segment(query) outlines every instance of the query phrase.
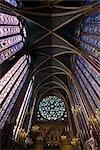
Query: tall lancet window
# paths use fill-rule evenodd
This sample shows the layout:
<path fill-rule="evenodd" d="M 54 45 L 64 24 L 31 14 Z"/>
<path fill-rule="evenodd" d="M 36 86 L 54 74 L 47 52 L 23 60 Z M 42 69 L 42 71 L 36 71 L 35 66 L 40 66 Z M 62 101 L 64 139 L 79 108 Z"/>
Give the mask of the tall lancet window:
<path fill-rule="evenodd" d="M 18 137 L 18 133 L 19 129 L 23 127 L 23 122 L 24 124 L 25 117 L 28 111 L 29 105 L 31 100 L 32 94 L 33 85 L 34 81 L 32 80 L 30 80 L 28 87 L 26 91 L 26 93 L 23 101 L 18 115 L 16 120 L 16 124 L 13 131 L 13 135 L 16 140 Z"/>
<path fill-rule="evenodd" d="M 25 41 L 25 40 L 27 36 L 26 27 L 24 23 L 23 24 L 23 20 L 22 18 L 11 15 L 4 13 L 0 13 L 0 64 L 1 64 L 6 60 L 10 58 L 12 56 L 17 52 L 23 48 Z"/>
<path fill-rule="evenodd" d="M 76 57 L 75 62 L 75 72 L 78 79 L 83 90 L 83 92 L 84 92 L 91 107 L 94 112 L 97 110 L 95 109 L 99 107 L 100 109 L 100 76 L 99 74 L 93 67 L 85 58 L 81 57 Z"/>
<path fill-rule="evenodd" d="M 72 81 L 70 86 L 72 94 L 72 95 L 74 103 L 73 102 L 72 113 L 75 114 L 76 112 L 78 121 L 81 131 L 82 131 L 82 135 L 81 135 L 83 139 L 85 138 L 86 139 L 90 138 L 89 137 L 90 132 L 89 134 L 89 128 L 87 124 L 88 116 L 88 111 L 86 106 L 85 103 L 84 99 L 81 95 L 81 94 L 77 88 L 76 84 L 73 82 Z"/>
<path fill-rule="evenodd" d="M 4 124 L 9 115 L 10 114 L 15 103 L 21 90 L 28 75 L 29 67 L 29 60 L 28 62 L 29 57 L 25 55 L 22 57 L 21 57 L 13 67 L 0 79 L 0 103 L 1 107 L 0 110 L 1 111 L 0 116 L 0 127 L 1 129 Z"/>

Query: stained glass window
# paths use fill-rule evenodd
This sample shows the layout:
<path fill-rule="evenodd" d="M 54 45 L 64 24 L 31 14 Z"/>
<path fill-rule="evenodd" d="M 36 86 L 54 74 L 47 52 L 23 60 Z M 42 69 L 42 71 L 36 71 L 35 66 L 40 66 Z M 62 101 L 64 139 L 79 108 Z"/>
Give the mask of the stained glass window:
<path fill-rule="evenodd" d="M 29 66 L 28 63 L 28 56 L 24 55 L 24 56 L 20 58 L 17 62 L 3 77 L 2 79 L 1 77 L 0 84 L 0 106 L 1 104 L 0 112 L 1 110 L 0 117 L 0 126 L 2 129 L 2 125 L 3 126 L 13 107 L 19 94 L 28 75 Z"/>
<path fill-rule="evenodd" d="M 87 111 L 88 113 L 87 109 L 88 110 L 84 101 L 84 99 L 80 94 L 79 90 L 77 88 L 76 84 L 73 82 L 71 82 L 71 86 L 70 86 L 73 99 L 74 103 L 73 102 L 74 106 L 73 105 L 74 109 L 78 106 L 80 107 L 80 112 L 78 114 L 80 117 L 77 118 L 81 129 L 83 134 L 84 137 L 84 131 L 88 136 L 89 132 L 89 129 L 87 125 L 88 114 Z"/>
<path fill-rule="evenodd" d="M 84 58 L 79 56 L 79 57 L 76 58 L 75 72 L 82 88 L 91 106 L 91 107 L 95 113 L 97 107 L 100 107 L 100 100 L 99 102 L 100 96 L 100 76 L 98 72 L 91 66 L 92 65 L 88 63 L 90 62 L 87 62 Z"/>
<path fill-rule="evenodd" d="M 0 13 L 0 64 L 1 64 L 6 60 L 8 59 L 17 52 L 23 48 L 27 34 L 25 25 L 22 23 L 22 19 L 20 18 L 15 17 L 17 16 L 8 15 L 10 14 Z"/>
<path fill-rule="evenodd" d="M 86 15 L 83 20 L 81 26 L 81 34 L 79 40 L 79 44 L 82 50 L 88 53 L 95 58 L 100 61 L 100 55 L 99 51 L 100 47 L 100 36 L 99 38 L 100 32 L 100 24 L 99 26 L 100 20 L 100 13 L 94 13 L 92 14 Z"/>
<path fill-rule="evenodd" d="M 59 120 L 57 119 L 65 120 L 63 119 L 67 117 L 66 107 L 65 109 L 65 104 L 59 97 L 55 96 L 49 96 L 45 98 L 40 102 L 39 107 L 39 109 L 37 113 L 37 119 L 40 120 Z"/>
<path fill-rule="evenodd" d="M 16 7 L 17 7 L 17 1 L 15 0 L 5 0 L 5 2 L 7 2 L 12 5 Z"/>
<path fill-rule="evenodd" d="M 96 0 L 85 0 L 85 4 L 89 4 L 87 5 L 92 4 L 98 0 L 94 1 Z"/>
<path fill-rule="evenodd" d="M 17 139 L 19 129 L 22 127 L 25 119 L 26 114 L 28 111 L 28 109 L 30 101 L 32 94 L 33 84 L 33 80 L 31 80 L 28 86 L 24 99 L 19 112 L 18 116 L 16 120 L 16 126 L 14 127 L 13 134 L 15 139 Z"/>

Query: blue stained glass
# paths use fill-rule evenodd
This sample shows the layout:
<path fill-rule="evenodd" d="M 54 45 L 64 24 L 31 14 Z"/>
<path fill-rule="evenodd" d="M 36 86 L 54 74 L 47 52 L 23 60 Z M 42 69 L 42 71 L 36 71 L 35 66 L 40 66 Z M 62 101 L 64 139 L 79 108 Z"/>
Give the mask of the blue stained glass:
<path fill-rule="evenodd" d="M 92 107 L 94 107 L 96 109 L 96 106 L 94 104 L 96 104 L 98 106 L 98 102 L 97 99 L 99 98 L 96 95 L 94 92 L 87 79 L 87 81 L 86 74 L 83 74 L 82 71 L 84 70 L 82 69 L 82 71 L 81 71 L 81 69 L 79 69 L 79 67 L 77 67 L 77 71 L 80 75 L 81 76 L 82 82 L 84 81 L 84 83 L 83 84 L 86 85 L 84 86 L 84 91 L 86 93 L 86 95 L 88 95 L 88 97 L 87 98 L 89 98 L 90 101 L 90 103 L 92 105 Z M 91 97 L 93 99 L 93 101 L 91 101 Z M 90 92 L 90 95 L 89 95 Z M 82 86 L 83 86 L 83 85 Z M 86 86 L 86 87 L 85 86 Z M 87 90 L 88 89 L 88 90 Z M 88 93 L 88 94 L 87 93 Z M 91 95 L 91 96 L 90 95 Z M 93 102 L 94 101 L 94 102 Z"/>
<path fill-rule="evenodd" d="M 97 73 L 95 69 L 88 63 L 90 62 L 88 62 L 83 58 L 79 56 L 78 58 L 80 61 L 86 68 L 90 74 L 92 77 L 93 75 L 94 80 L 95 78 L 96 84 L 97 82 L 100 86 L 100 77 L 99 73 Z"/>
<path fill-rule="evenodd" d="M 91 75 L 87 70 L 88 69 L 84 69 L 86 68 L 82 65 L 84 64 L 81 64 L 77 59 L 77 63 L 80 67 L 81 69 L 82 67 L 82 70 L 85 76 L 87 77 L 93 88 L 96 92 L 96 94 L 97 92 L 99 97 L 100 90 L 99 86 L 92 76 Z M 98 76 L 99 76 L 99 75 L 98 74 Z M 99 81 L 99 83 L 100 83 L 100 82 Z"/>
<path fill-rule="evenodd" d="M 94 58 L 98 59 L 100 62 L 100 58 L 99 49 L 97 49 L 91 45 L 88 44 L 84 42 L 80 41 L 79 45 L 80 45 L 81 48 L 85 50 L 90 54 L 93 56 L 94 56 Z"/>
<path fill-rule="evenodd" d="M 95 1 L 93 0 L 85 0 L 85 4 L 89 4 L 88 5 L 93 3 Z"/>
<path fill-rule="evenodd" d="M 81 32 L 79 44 L 81 49 L 86 52 L 88 53 L 96 59 L 100 61 L 100 55 L 99 51 L 100 47 L 100 24 L 99 26 L 100 20 L 100 13 L 96 12 L 98 13 L 94 12 L 96 13 L 86 15 L 83 20 L 81 26 L 81 31 L 83 32 Z"/>
<path fill-rule="evenodd" d="M 5 2 L 7 2 L 12 5 L 16 7 L 17 7 L 17 3 L 16 0 L 5 0 Z"/>
<path fill-rule="evenodd" d="M 82 26 L 82 31 L 88 33 L 99 35 L 100 33 L 100 27 L 97 23 L 97 25 L 88 25 L 84 23 L 83 28 Z"/>
<path fill-rule="evenodd" d="M 100 0 L 85 0 L 85 4 L 90 5 L 98 3 L 100 3 Z"/>
<path fill-rule="evenodd" d="M 100 77 L 99 73 L 97 73 L 95 69 L 91 66 L 92 65 L 88 63 L 90 62 L 87 62 L 84 58 L 79 56 L 80 57 L 76 57 L 75 73 L 76 73 L 78 79 L 85 94 L 90 104 L 94 111 L 95 110 L 97 109 L 95 108 L 100 106 L 99 96 L 100 94 L 99 95 L 100 91 Z"/>
<path fill-rule="evenodd" d="M 89 23 L 99 23 L 100 21 L 100 13 L 93 13 L 95 14 L 88 15 L 84 18 L 84 22 Z"/>
<path fill-rule="evenodd" d="M 84 42 L 85 42 L 94 46 L 98 48 L 100 48 L 100 38 L 99 37 L 95 37 L 88 35 L 81 35 L 80 39 Z"/>

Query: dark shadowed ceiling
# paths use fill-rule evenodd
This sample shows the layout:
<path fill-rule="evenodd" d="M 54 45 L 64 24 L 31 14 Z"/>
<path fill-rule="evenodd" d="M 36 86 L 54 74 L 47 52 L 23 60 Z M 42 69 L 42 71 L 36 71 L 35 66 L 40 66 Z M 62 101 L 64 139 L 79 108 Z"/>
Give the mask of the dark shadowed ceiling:
<path fill-rule="evenodd" d="M 48 95 L 52 95 L 53 94 L 62 97 L 66 98 L 70 97 L 70 92 L 68 84 L 68 80 L 70 79 L 74 79 L 73 74 L 71 68 L 71 62 L 70 60 L 73 54 L 78 54 L 79 52 L 77 48 L 77 46 L 75 36 L 75 30 L 79 24 L 80 20 L 81 17 L 90 10 L 89 6 L 84 6 L 84 3 L 81 1 L 66 1 L 58 0 L 52 1 L 50 2 L 49 0 L 45 1 L 40 0 L 36 1 L 21 1 L 22 5 L 22 7 L 17 10 L 20 13 L 26 17 L 27 23 L 29 30 L 28 32 L 29 36 L 28 43 L 29 43 L 28 47 L 29 47 L 28 51 L 31 55 L 32 60 L 31 69 L 31 76 L 35 75 L 34 95 L 38 97 L 37 98 L 38 100 Z"/>

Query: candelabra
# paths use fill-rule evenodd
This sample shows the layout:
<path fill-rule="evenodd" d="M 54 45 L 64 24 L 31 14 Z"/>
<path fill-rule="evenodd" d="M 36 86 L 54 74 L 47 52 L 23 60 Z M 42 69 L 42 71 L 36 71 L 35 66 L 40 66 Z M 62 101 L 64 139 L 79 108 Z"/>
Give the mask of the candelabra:
<path fill-rule="evenodd" d="M 71 143 L 73 146 L 78 144 L 79 143 L 79 139 L 77 137 L 73 137 L 75 138 L 72 138 Z"/>
<path fill-rule="evenodd" d="M 66 135 L 62 135 L 61 138 L 62 140 L 66 140 L 67 138 L 67 136 Z"/>
<path fill-rule="evenodd" d="M 75 108 L 73 105 L 71 109 L 73 113 L 77 113 L 80 112 L 81 108 L 81 106 L 80 105 L 76 105 Z"/>
<path fill-rule="evenodd" d="M 25 130 L 25 129 L 20 128 L 18 132 L 18 135 L 19 141 L 24 141 L 27 135 L 26 131 Z"/>
<path fill-rule="evenodd" d="M 91 125 L 96 125 L 98 121 L 98 119 L 93 115 L 91 115 L 88 119 L 88 123 L 91 127 Z"/>

